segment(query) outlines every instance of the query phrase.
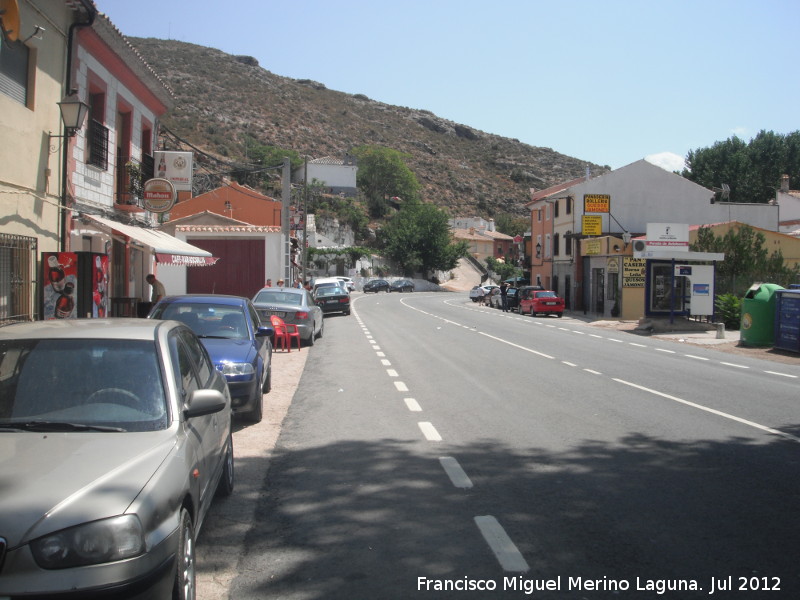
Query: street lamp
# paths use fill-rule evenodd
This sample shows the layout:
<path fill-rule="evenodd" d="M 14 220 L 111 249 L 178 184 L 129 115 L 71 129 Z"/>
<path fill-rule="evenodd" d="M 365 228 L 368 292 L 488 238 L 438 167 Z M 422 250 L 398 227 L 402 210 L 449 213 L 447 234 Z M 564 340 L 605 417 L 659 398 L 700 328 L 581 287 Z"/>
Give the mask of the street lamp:
<path fill-rule="evenodd" d="M 74 136 L 83 125 L 89 110 L 89 106 L 80 100 L 77 96 L 73 94 L 65 97 L 62 101 L 57 103 L 59 107 L 65 131 L 65 135 L 57 135 L 49 134 L 49 138 L 64 137 L 69 138 Z"/>
<path fill-rule="evenodd" d="M 541 254 L 542 246 L 540 242 L 537 242 L 536 246 L 535 247 L 536 253 L 536 257 L 537 259 L 541 258 Z"/>

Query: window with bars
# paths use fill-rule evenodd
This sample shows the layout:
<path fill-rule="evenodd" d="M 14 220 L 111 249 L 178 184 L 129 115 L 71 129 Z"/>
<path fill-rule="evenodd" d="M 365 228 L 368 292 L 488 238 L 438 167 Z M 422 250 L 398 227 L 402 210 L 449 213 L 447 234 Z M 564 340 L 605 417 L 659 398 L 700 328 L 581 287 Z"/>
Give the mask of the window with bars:
<path fill-rule="evenodd" d="M 23 321 L 30 321 L 35 319 L 34 285 L 37 247 L 37 238 L 0 233 L 0 325 Z"/>
<path fill-rule="evenodd" d="M 88 164 L 104 170 L 108 170 L 108 153 L 109 129 L 101 123 L 93 119 L 89 122 L 88 133 L 88 141 L 89 151 Z"/>

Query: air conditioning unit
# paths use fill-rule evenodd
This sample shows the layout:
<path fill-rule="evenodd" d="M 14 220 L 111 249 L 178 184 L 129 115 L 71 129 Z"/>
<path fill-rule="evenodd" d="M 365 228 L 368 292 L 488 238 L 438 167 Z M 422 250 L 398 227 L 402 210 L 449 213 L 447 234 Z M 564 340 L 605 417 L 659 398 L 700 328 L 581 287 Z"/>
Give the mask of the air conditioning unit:
<path fill-rule="evenodd" d="M 646 242 L 642 240 L 637 240 L 633 242 L 633 250 L 637 252 L 642 252 L 646 250 Z"/>

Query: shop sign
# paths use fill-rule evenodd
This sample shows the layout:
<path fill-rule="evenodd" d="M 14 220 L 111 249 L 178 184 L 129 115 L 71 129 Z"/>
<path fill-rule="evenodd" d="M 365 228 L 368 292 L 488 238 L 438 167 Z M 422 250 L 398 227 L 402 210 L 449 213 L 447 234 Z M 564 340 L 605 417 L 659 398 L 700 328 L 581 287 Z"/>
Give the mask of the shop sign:
<path fill-rule="evenodd" d="M 582 235 L 597 236 L 602 235 L 602 215 L 582 215 Z"/>
<path fill-rule="evenodd" d="M 637 288 L 645 286 L 646 271 L 646 259 L 639 258 L 623 257 L 623 287 Z"/>
<path fill-rule="evenodd" d="M 619 273 L 619 257 L 611 257 L 607 259 L 607 266 L 606 268 L 608 273 Z"/>
<path fill-rule="evenodd" d="M 169 211 L 175 204 L 177 194 L 174 187 L 170 181 L 160 178 L 156 178 L 145 181 L 144 185 L 143 194 L 144 208 L 149 211 L 155 213 L 163 213 Z"/>
<path fill-rule="evenodd" d="M 584 213 L 610 213 L 610 195 L 604 194 L 584 194 Z"/>

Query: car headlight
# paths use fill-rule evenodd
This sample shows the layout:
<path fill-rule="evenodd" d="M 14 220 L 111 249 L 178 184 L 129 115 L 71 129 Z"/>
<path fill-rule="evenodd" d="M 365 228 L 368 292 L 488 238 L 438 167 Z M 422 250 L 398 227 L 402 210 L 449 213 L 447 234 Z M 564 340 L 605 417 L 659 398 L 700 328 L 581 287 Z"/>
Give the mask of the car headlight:
<path fill-rule="evenodd" d="M 112 562 L 131 558 L 142 554 L 145 548 L 143 528 L 139 518 L 134 515 L 124 515 L 89 523 L 56 532 L 33 541 L 31 547 L 35 561 L 41 567 L 47 569 L 58 569 Z"/>
<path fill-rule="evenodd" d="M 219 365 L 218 369 L 226 376 L 251 375 L 255 373 L 253 365 L 248 363 L 224 362 Z"/>

